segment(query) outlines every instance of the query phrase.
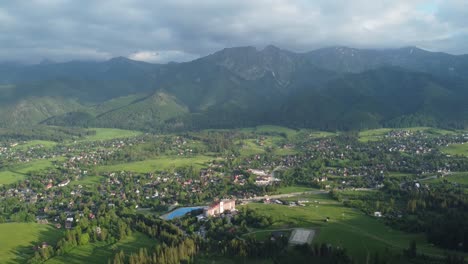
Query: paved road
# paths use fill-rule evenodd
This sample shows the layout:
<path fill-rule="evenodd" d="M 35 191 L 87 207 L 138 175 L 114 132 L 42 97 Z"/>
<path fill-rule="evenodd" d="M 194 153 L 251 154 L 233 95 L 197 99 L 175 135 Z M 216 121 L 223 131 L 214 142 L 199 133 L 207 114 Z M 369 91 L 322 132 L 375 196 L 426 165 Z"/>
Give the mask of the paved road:
<path fill-rule="evenodd" d="M 265 198 L 276 199 L 286 198 L 298 196 L 312 194 L 325 194 L 329 192 L 330 191 L 320 190 L 316 190 L 312 191 L 300 192 L 284 194 L 272 195 L 259 196 L 251 198 L 245 199 L 238 199 L 245 202 L 252 201 L 257 201 L 265 199 Z"/>

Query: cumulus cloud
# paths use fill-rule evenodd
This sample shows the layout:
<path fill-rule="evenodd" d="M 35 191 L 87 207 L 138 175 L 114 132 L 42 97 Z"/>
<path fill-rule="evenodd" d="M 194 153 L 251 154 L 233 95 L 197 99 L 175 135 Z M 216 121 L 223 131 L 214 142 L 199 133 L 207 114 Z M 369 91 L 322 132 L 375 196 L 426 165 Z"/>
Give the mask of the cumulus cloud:
<path fill-rule="evenodd" d="M 3 60 L 17 60 L 33 62 L 48 58 L 59 61 L 75 59 L 88 60 L 99 60 L 120 56 L 152 62 L 184 61 L 208 54 L 225 47 L 249 45 L 261 47 L 271 44 L 295 51 L 304 51 L 331 45 L 343 45 L 366 48 L 388 48 L 415 45 L 434 50 L 455 53 L 468 53 L 468 46 L 464 45 L 468 39 L 468 8 L 466 0 L 319 0 L 314 1 L 304 0 L 201 0 L 197 1 L 185 0 L 138 1 L 124 0 L 78 1 L 64 0 L 18 0 L 5 2 L 0 7 L 0 55 Z"/>

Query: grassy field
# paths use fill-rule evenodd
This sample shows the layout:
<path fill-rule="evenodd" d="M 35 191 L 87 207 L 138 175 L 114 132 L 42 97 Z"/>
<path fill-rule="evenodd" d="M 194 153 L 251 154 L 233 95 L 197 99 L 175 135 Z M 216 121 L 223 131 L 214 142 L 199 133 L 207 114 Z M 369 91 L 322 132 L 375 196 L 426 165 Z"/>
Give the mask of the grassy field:
<path fill-rule="evenodd" d="M 311 191 L 314 190 L 313 188 L 301 186 L 285 186 L 287 187 L 282 187 L 277 190 L 278 194 L 296 193 L 301 192 Z"/>
<path fill-rule="evenodd" d="M 426 181 L 428 183 L 438 183 L 446 181 L 448 182 L 460 184 L 466 188 L 468 188 L 468 172 L 458 172 L 444 177 L 442 178 L 437 178 Z"/>
<path fill-rule="evenodd" d="M 7 223 L 3 224 L 0 224 L 0 263 L 25 263 L 27 259 L 32 256 L 34 252 L 32 248 L 34 245 L 38 245 L 45 241 L 50 244 L 54 244 L 59 238 L 61 236 L 61 232 L 49 225 L 42 225 L 34 223 Z"/>
<path fill-rule="evenodd" d="M 142 132 L 129 130 L 114 129 L 108 128 L 92 128 L 87 130 L 92 131 L 96 131 L 95 135 L 88 136 L 83 140 L 87 141 L 91 141 L 108 140 L 119 138 L 125 138 L 137 136 L 142 134 Z"/>
<path fill-rule="evenodd" d="M 364 142 L 372 141 L 376 141 L 381 140 L 384 136 L 385 135 L 391 131 L 392 131 L 392 129 L 386 128 L 382 128 L 380 129 L 375 129 L 367 130 L 359 132 L 359 141 Z"/>
<path fill-rule="evenodd" d="M 115 253 L 118 253 L 121 249 L 127 254 L 137 252 L 141 247 L 148 248 L 153 247 L 157 242 L 140 233 L 133 233 L 132 235 L 114 244 L 110 245 L 100 242 L 90 244 L 83 246 L 79 246 L 75 248 L 69 253 L 65 255 L 55 257 L 45 262 L 48 264 L 74 264 L 101 263 L 105 264 L 108 263 L 108 259 L 113 257 Z"/>
<path fill-rule="evenodd" d="M 178 167 L 191 166 L 197 169 L 200 169 L 204 167 L 206 163 L 216 158 L 213 157 L 202 155 L 196 155 L 198 156 L 186 157 L 182 157 L 178 156 L 172 157 L 167 156 L 154 159 L 150 159 L 142 161 L 112 165 L 102 166 L 98 167 L 97 171 L 101 172 L 120 171 L 130 171 L 140 173 L 145 173 L 157 171 L 166 170 Z"/>
<path fill-rule="evenodd" d="M 404 130 L 416 132 L 417 131 L 422 131 L 426 133 L 431 135 L 436 136 L 451 134 L 455 134 L 457 132 L 453 131 L 428 127 L 412 127 L 408 128 L 386 128 L 374 129 L 366 130 L 359 132 L 359 139 L 361 142 L 376 141 L 383 139 L 384 136 L 388 133 L 393 130 Z"/>
<path fill-rule="evenodd" d="M 36 171 L 40 171 L 48 168 L 53 167 L 52 160 L 48 160 L 44 159 L 45 160 L 37 160 L 12 166 L 0 171 L 0 185 L 5 184 L 10 184 L 16 182 L 25 178 L 27 174 Z M 59 159 L 54 159 L 55 161 Z"/>
<path fill-rule="evenodd" d="M 412 177 L 416 175 L 408 173 L 396 172 L 389 172 L 389 177 L 393 177 L 397 178 L 404 177 Z"/>
<path fill-rule="evenodd" d="M 51 148 L 57 145 L 57 143 L 52 141 L 38 140 L 31 140 L 33 141 L 28 141 L 24 143 L 20 144 L 13 149 L 16 149 L 25 150 L 31 147 L 42 145 L 45 148 Z"/>
<path fill-rule="evenodd" d="M 246 206 L 263 214 L 272 216 L 274 220 L 273 226 L 267 228 L 268 230 L 273 229 L 285 229 L 297 227 L 304 227 L 316 229 L 318 233 L 314 241 L 320 243 L 329 243 L 346 248 L 358 263 L 364 263 L 369 253 L 376 251 L 383 252 L 387 249 L 395 253 L 401 253 L 403 249 L 408 247 L 409 241 L 413 240 L 417 241 L 418 250 L 429 255 L 443 255 L 444 251 L 429 245 L 425 240 L 424 235 L 412 234 L 408 234 L 394 230 L 386 226 L 378 219 L 365 215 L 361 212 L 352 208 L 348 208 L 324 195 L 305 195 L 304 197 L 295 199 L 308 199 L 310 203 L 304 207 L 290 207 L 282 205 L 253 203 Z M 325 222 L 326 217 L 330 217 L 330 222 Z"/>
<path fill-rule="evenodd" d="M 452 144 L 448 146 L 443 148 L 442 149 L 443 152 L 452 155 L 459 155 L 468 156 L 468 144 Z"/>

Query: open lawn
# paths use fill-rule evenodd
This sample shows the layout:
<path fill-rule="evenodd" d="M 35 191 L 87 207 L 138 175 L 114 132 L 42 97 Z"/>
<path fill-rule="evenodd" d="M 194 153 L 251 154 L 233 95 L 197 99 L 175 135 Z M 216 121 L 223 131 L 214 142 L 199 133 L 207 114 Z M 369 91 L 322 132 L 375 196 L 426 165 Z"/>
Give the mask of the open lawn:
<path fill-rule="evenodd" d="M 282 205 L 253 203 L 245 205 L 263 214 L 272 216 L 275 224 L 265 229 L 285 229 L 299 227 L 310 228 L 318 231 L 312 243 L 329 243 L 346 248 L 350 254 L 354 257 L 357 263 L 365 263 L 368 254 L 375 251 L 383 252 L 387 249 L 395 253 L 401 253 L 403 249 L 408 247 L 409 241 L 413 240 L 417 241 L 418 251 L 426 253 L 424 254 L 443 256 L 444 251 L 429 245 L 425 240 L 424 235 L 414 234 L 408 234 L 394 230 L 386 226 L 380 221 L 373 217 L 365 215 L 362 212 L 352 208 L 348 208 L 325 195 L 311 195 L 295 199 L 308 199 L 309 203 L 304 207 L 297 206 L 291 207 Z M 326 217 L 330 218 L 329 222 L 325 222 Z"/>
<path fill-rule="evenodd" d="M 53 167 L 52 159 L 44 159 L 42 160 L 37 160 L 26 163 L 23 163 L 8 167 L 0 171 L 0 185 L 5 184 L 10 184 L 18 181 L 24 179 L 27 174 L 36 171 L 40 171 L 48 168 Z M 59 159 L 54 159 L 55 161 Z"/>
<path fill-rule="evenodd" d="M 413 177 L 416 175 L 408 173 L 396 172 L 389 172 L 389 175 L 387 176 L 392 177 L 400 178 L 403 177 Z"/>
<path fill-rule="evenodd" d="M 277 193 L 280 194 L 296 193 L 300 192 L 304 192 L 308 191 L 317 190 L 312 188 L 303 186 L 288 186 L 284 187 L 278 188 Z"/>
<path fill-rule="evenodd" d="M 386 128 L 382 128 L 380 129 L 376 129 L 366 130 L 359 132 L 359 141 L 364 142 L 373 141 L 377 141 L 383 139 L 384 136 L 391 131 L 392 131 L 392 129 Z"/>
<path fill-rule="evenodd" d="M 443 148 L 442 149 L 443 152 L 452 155 L 459 155 L 468 156 L 468 144 L 452 144 L 448 146 Z"/>
<path fill-rule="evenodd" d="M 130 236 L 114 244 L 110 245 L 103 242 L 99 242 L 77 247 L 75 248 L 69 253 L 65 255 L 55 257 L 45 262 L 48 264 L 76 264 L 101 263 L 105 264 L 108 263 L 108 259 L 113 258 L 114 254 L 115 254 L 122 250 L 127 254 L 138 252 L 139 248 L 150 248 L 156 245 L 156 241 L 140 233 L 136 232 Z"/>
<path fill-rule="evenodd" d="M 457 172 L 443 177 L 431 179 L 425 182 L 429 183 L 433 183 L 448 182 L 460 184 L 466 188 L 468 188 L 468 172 Z"/>
<path fill-rule="evenodd" d="M 34 252 L 32 248 L 34 245 L 38 245 L 44 242 L 51 244 L 55 244 L 60 237 L 62 232 L 49 225 L 42 225 L 34 223 L 5 223 L 0 225 L 0 263 L 25 263 L 28 258 L 33 256 Z"/>
<path fill-rule="evenodd" d="M 201 155 L 189 157 L 181 157 L 177 156 L 173 157 L 166 156 L 158 158 L 135 162 L 112 165 L 101 166 L 96 169 L 100 172 L 123 171 L 130 171 L 140 173 L 145 173 L 164 170 L 170 169 L 178 167 L 192 166 L 197 169 L 200 169 L 204 167 L 206 163 L 216 158 L 213 157 Z"/>
<path fill-rule="evenodd" d="M 359 132 L 359 141 L 364 142 L 373 141 L 377 141 L 383 139 L 386 134 L 393 130 L 404 130 L 416 132 L 417 131 L 422 131 L 430 135 L 437 136 L 451 134 L 455 134 L 458 132 L 453 131 L 436 128 L 426 127 L 411 127 L 407 128 L 386 128 L 374 129 L 366 130 Z"/>
<path fill-rule="evenodd" d="M 95 135 L 88 136 L 83 140 L 86 141 L 90 141 L 109 140 L 119 138 L 123 138 L 134 137 L 142 134 L 142 132 L 129 130 L 114 129 L 108 128 L 90 128 L 89 131 L 96 131 Z"/>
<path fill-rule="evenodd" d="M 15 147 L 13 148 L 16 149 L 25 150 L 31 147 L 35 147 L 42 146 L 45 148 L 51 148 L 57 145 L 57 143 L 52 141 L 38 140 L 33 140 L 31 141 L 27 141 L 24 143 L 22 143 Z"/>

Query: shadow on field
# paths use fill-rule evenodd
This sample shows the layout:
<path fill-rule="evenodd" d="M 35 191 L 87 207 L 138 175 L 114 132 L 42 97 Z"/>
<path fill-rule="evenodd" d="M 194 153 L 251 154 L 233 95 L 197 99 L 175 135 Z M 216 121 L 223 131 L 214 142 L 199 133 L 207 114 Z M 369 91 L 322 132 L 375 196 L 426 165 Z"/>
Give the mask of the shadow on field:
<path fill-rule="evenodd" d="M 58 241 L 63 235 L 63 230 L 57 230 L 52 224 L 47 226 L 51 227 L 46 230 L 40 232 L 35 240 L 31 241 L 27 241 L 28 245 L 21 245 L 14 248 L 10 251 L 17 257 L 5 263 L 10 264 L 27 263 L 28 260 L 34 256 L 35 251 L 34 247 L 38 246 L 39 247 L 43 246 L 42 245 L 45 241 L 48 245 L 55 246 Z M 18 232 L 22 232 L 19 229 Z"/>

